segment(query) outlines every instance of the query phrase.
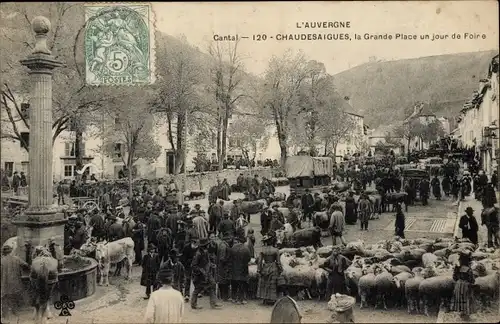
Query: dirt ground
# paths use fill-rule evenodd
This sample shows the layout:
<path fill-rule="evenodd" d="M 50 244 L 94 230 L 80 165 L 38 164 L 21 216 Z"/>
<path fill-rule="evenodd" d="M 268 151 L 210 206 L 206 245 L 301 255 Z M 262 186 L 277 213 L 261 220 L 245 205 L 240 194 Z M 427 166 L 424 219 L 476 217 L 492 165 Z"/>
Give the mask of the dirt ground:
<path fill-rule="evenodd" d="M 86 299 L 76 302 L 76 307 L 71 312 L 71 317 L 58 316 L 58 311 L 52 307 L 53 317 L 49 322 L 58 324 L 93 323 L 142 323 L 147 301 L 143 299 L 145 291 L 144 287 L 139 286 L 140 268 L 135 267 L 131 281 L 127 283 L 124 279 L 110 277 L 110 287 L 97 287 L 96 294 Z M 257 301 L 251 301 L 245 305 L 237 305 L 230 303 L 223 304 L 223 308 L 219 310 L 210 310 L 207 297 L 202 297 L 198 303 L 205 308 L 198 310 L 192 310 L 186 302 L 184 322 L 189 323 L 269 323 L 273 306 L 265 306 Z M 357 305 L 354 312 L 355 321 L 359 323 L 410 323 L 414 322 L 433 323 L 437 320 L 435 316 L 427 317 L 420 315 L 408 315 L 404 309 L 396 309 L 385 311 L 371 308 L 360 310 Z M 303 323 L 328 323 L 332 313 L 327 308 L 327 302 L 309 301 L 298 301 Z M 21 314 L 18 323 L 31 323 L 32 312 L 26 311 Z M 16 319 L 10 323 L 17 323 Z"/>

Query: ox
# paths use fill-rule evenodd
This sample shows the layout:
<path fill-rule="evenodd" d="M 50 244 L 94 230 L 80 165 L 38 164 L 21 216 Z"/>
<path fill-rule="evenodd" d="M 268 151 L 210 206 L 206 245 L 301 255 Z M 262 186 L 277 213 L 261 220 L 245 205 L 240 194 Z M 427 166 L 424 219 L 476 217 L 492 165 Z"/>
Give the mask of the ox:
<path fill-rule="evenodd" d="M 127 274 L 126 279 L 129 280 L 131 276 L 132 268 L 132 264 L 135 258 L 134 243 L 130 236 L 116 241 L 101 243 L 97 243 L 96 248 L 96 259 L 98 263 L 100 272 L 100 285 L 104 284 L 109 285 L 109 273 L 111 264 L 117 264 L 127 259 Z"/>

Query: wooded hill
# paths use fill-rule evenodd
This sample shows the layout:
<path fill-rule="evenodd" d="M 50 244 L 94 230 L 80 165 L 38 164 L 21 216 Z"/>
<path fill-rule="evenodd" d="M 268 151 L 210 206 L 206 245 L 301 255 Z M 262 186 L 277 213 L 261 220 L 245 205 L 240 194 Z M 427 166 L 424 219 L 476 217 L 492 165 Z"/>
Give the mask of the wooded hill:
<path fill-rule="evenodd" d="M 338 92 L 345 96 L 349 96 L 355 110 L 365 116 L 365 123 L 372 128 L 401 121 L 412 112 L 414 103 L 420 101 L 429 104 L 430 110 L 437 115 L 452 118 L 458 114 L 463 105 L 470 97 L 473 91 L 478 89 L 479 80 L 486 77 L 490 61 L 498 52 L 488 51 L 424 57 L 415 59 L 367 63 L 334 75 L 335 85 Z"/>

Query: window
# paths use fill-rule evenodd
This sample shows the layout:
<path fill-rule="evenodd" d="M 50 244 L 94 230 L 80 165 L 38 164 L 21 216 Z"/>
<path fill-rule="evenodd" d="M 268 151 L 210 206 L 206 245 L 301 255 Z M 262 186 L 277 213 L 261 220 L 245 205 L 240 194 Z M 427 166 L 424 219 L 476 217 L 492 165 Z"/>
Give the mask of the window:
<path fill-rule="evenodd" d="M 29 148 L 29 132 L 21 132 L 20 135 L 22 136 L 20 136 L 22 140 L 21 139 L 20 144 L 21 148 L 25 148 L 25 145 L 23 144 L 26 144 L 26 148 Z"/>
<path fill-rule="evenodd" d="M 71 157 L 75 157 L 75 146 L 74 142 L 66 142 L 65 145 L 65 156 Z"/>
<path fill-rule="evenodd" d="M 15 162 L 5 162 L 4 164 L 4 168 L 6 173 L 8 177 L 11 177 L 13 175 L 14 163 Z"/>
<path fill-rule="evenodd" d="M 75 166 L 73 165 L 65 165 L 64 168 L 64 177 L 73 177 L 75 174 Z"/>
<path fill-rule="evenodd" d="M 31 106 L 27 103 L 21 103 L 21 117 L 25 119 L 29 119 L 29 108 Z"/>
<path fill-rule="evenodd" d="M 211 136 L 211 143 L 212 143 L 211 145 L 214 149 L 217 145 L 217 138 L 215 133 L 212 133 Z"/>
<path fill-rule="evenodd" d="M 21 163 L 21 171 L 25 173 L 25 174 L 29 174 L 28 173 L 29 162 L 25 161 L 24 161 L 22 162 Z"/>
<path fill-rule="evenodd" d="M 113 160 L 121 160 L 122 156 L 122 144 L 120 143 L 115 143 L 114 146 L 114 153 Z"/>
<path fill-rule="evenodd" d="M 76 157 L 75 142 L 66 142 L 65 145 L 65 152 L 64 156 L 69 157 Z M 85 144 L 83 141 L 81 144 L 80 151 L 83 157 L 84 155 L 85 157 Z"/>
<path fill-rule="evenodd" d="M 76 118 L 71 118 L 69 121 L 69 131 L 76 131 L 77 129 L 78 122 L 77 122 Z"/>
<path fill-rule="evenodd" d="M 120 130 L 121 126 L 121 122 L 120 118 L 115 118 L 114 121 L 114 126 L 115 130 Z"/>

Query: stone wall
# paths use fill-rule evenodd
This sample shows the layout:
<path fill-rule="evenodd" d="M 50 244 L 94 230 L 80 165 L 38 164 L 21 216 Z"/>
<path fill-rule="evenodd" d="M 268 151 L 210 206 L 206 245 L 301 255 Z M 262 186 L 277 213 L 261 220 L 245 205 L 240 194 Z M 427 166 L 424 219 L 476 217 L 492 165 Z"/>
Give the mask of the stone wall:
<path fill-rule="evenodd" d="M 251 168 L 253 169 L 237 170 L 228 170 L 187 174 L 186 182 L 186 191 L 200 191 L 208 192 L 211 186 L 215 185 L 218 179 L 222 180 L 226 178 L 230 185 L 235 184 L 238 176 L 241 172 L 246 177 L 253 177 L 258 174 L 259 178 L 265 177 L 270 178 L 275 177 L 276 173 L 280 172 L 279 170 L 268 168 Z M 174 177 L 179 188 L 182 188 L 183 179 L 183 175 L 179 175 Z"/>

